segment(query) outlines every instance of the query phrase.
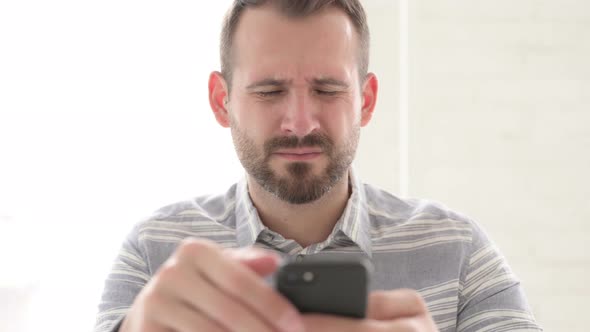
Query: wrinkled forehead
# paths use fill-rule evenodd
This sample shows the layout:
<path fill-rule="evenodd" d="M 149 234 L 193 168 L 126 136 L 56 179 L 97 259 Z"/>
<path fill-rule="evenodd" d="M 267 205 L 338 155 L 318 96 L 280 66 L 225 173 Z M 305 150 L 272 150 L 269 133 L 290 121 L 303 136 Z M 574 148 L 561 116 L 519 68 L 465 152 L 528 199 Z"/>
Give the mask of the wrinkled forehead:
<path fill-rule="evenodd" d="M 358 36 L 351 21 L 343 11 L 335 7 L 329 7 L 309 16 L 301 17 L 287 17 L 269 5 L 255 8 L 249 8 L 244 11 L 235 31 L 232 54 L 234 84 L 240 81 L 249 82 L 268 78 L 269 79 L 298 81 L 330 78 L 346 81 L 357 80 L 358 62 Z"/>

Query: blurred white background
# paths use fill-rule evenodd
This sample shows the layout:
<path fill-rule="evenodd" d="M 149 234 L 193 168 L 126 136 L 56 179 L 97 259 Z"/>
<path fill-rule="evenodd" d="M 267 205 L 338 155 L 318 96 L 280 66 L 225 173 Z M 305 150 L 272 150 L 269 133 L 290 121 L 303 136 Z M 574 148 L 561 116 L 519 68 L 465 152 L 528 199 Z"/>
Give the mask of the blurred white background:
<path fill-rule="evenodd" d="M 218 68 L 218 35 L 221 18 L 230 1 L 179 1 L 73 1 L 7 0 L 0 2 L 0 332 L 91 331 L 104 280 L 121 242 L 134 223 L 162 205 L 201 194 L 223 191 L 243 174 L 227 132 L 216 124 L 207 104 L 207 78 L 210 71 Z M 535 314 L 547 331 L 584 331 L 585 300 L 590 296 L 590 253 L 586 238 L 590 233 L 590 177 L 590 112 L 590 2 L 579 0 L 499 0 L 365 0 L 373 38 L 371 68 L 380 78 L 380 96 L 374 121 L 363 132 L 356 166 L 363 179 L 399 194 L 438 200 L 478 221 L 488 231 L 523 282 Z"/>

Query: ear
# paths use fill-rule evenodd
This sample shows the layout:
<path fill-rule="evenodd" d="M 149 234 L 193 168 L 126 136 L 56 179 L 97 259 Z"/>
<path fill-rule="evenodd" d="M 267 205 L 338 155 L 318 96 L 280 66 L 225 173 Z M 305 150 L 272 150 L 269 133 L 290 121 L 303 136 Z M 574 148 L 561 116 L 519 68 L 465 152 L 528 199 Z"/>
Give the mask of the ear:
<path fill-rule="evenodd" d="M 230 126 L 230 120 L 227 105 L 229 98 L 228 92 L 227 85 L 225 80 L 220 72 L 215 71 L 210 74 L 209 79 L 208 85 L 209 95 L 209 102 L 212 110 L 218 123 L 222 126 L 226 128 Z"/>
<path fill-rule="evenodd" d="M 368 73 L 365 79 L 362 90 L 362 97 L 361 120 L 361 126 L 366 126 L 370 121 L 372 117 L 376 103 L 377 99 L 378 89 L 378 81 L 376 75 L 373 73 Z"/>

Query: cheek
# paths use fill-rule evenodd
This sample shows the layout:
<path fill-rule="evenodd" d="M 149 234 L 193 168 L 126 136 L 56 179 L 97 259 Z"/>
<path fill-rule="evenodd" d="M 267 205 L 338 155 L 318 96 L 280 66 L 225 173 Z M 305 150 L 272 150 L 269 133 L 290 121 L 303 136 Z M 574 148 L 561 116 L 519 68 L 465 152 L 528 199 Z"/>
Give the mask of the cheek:
<path fill-rule="evenodd" d="M 326 110 L 322 114 L 322 121 L 321 121 L 323 129 L 335 142 L 341 142 L 347 139 L 352 133 L 355 127 L 360 126 L 360 111 L 355 111 L 350 105 L 346 105 L 346 107 L 342 107 Z"/>
<path fill-rule="evenodd" d="M 256 138 L 256 142 L 261 137 L 267 137 L 270 135 L 276 134 L 281 122 L 281 116 L 280 107 L 270 105 L 261 105 L 260 103 L 253 101 L 246 101 L 239 104 L 239 107 L 232 108 L 232 112 L 234 119 L 234 123 L 244 131 L 252 138 Z M 273 109 L 273 107 L 277 107 L 277 109 Z"/>
<path fill-rule="evenodd" d="M 231 125 L 234 128 L 238 131 L 238 135 L 242 137 L 242 139 L 247 139 L 249 145 L 257 150 L 260 149 L 269 138 L 271 134 L 269 130 L 268 120 L 261 116 L 256 112 L 234 112 L 233 119 Z"/>

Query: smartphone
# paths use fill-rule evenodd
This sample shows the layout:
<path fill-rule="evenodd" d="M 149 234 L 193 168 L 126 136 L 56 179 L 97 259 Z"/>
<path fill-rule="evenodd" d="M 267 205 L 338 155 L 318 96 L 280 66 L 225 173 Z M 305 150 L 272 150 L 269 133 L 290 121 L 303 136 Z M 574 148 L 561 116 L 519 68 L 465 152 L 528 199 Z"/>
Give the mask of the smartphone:
<path fill-rule="evenodd" d="M 338 315 L 356 318 L 364 318 L 366 310 L 370 272 L 372 268 L 370 261 L 364 258 L 344 259 L 335 259 L 327 257 L 323 258 L 288 262 L 280 267 L 275 280 L 278 291 L 286 297 L 303 313 L 317 313 Z"/>

